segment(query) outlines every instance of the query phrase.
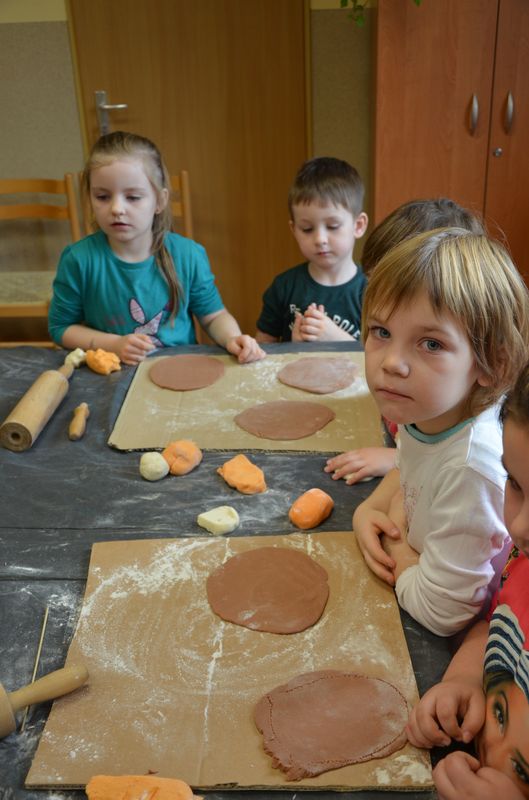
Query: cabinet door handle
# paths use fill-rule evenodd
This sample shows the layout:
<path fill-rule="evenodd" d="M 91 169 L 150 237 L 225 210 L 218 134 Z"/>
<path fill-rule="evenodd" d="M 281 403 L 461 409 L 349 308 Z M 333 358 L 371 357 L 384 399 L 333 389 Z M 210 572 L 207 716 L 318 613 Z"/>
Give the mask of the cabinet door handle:
<path fill-rule="evenodd" d="M 469 129 L 471 136 L 475 134 L 477 128 L 479 117 L 479 104 L 478 99 L 475 93 L 472 96 L 470 106 Z"/>
<path fill-rule="evenodd" d="M 514 118 L 514 99 L 512 94 L 509 90 L 506 101 L 505 112 L 505 116 L 504 125 L 505 133 L 510 134 Z"/>

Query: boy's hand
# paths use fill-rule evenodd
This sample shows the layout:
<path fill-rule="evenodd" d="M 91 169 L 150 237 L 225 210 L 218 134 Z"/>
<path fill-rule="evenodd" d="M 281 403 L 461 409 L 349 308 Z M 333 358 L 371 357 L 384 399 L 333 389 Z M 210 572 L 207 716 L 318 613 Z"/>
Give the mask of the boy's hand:
<path fill-rule="evenodd" d="M 120 337 L 115 352 L 124 364 L 134 365 L 141 362 L 146 358 L 148 354 L 156 348 L 150 337 L 145 334 L 134 334 L 134 333 Z"/>
<path fill-rule="evenodd" d="M 294 323 L 291 334 L 291 340 L 296 342 L 300 342 L 304 341 L 302 336 L 301 329 L 301 324 L 303 319 L 303 315 L 296 311 Z"/>
<path fill-rule="evenodd" d="M 391 469 L 395 467 L 395 456 L 396 452 L 395 448 L 377 447 L 366 447 L 341 454 L 327 460 L 324 471 L 331 474 L 333 480 L 344 478 L 347 484 L 350 485 L 367 478 L 385 475 Z"/>
<path fill-rule="evenodd" d="M 368 566 L 372 572 L 391 586 L 395 586 L 394 570 L 397 564 L 383 549 L 380 539 L 381 535 L 385 534 L 392 539 L 400 539 L 401 533 L 393 521 L 383 512 L 360 503 L 353 516 L 353 526 L 361 552 Z"/>
<path fill-rule="evenodd" d="M 266 357 L 266 352 L 261 348 L 256 340 L 248 335 L 244 334 L 240 334 L 229 339 L 226 343 L 226 350 L 233 355 L 237 357 L 239 363 L 248 363 L 260 360 Z"/>
<path fill-rule="evenodd" d="M 406 730 L 410 742 L 417 747 L 428 748 L 435 746 L 447 746 L 452 739 L 465 743 L 469 743 L 481 729 L 485 720 L 486 704 L 485 696 L 480 681 L 471 677 L 455 676 L 435 685 L 428 690 L 412 710 Z"/>
<path fill-rule="evenodd" d="M 435 768 L 433 774 L 439 800 L 494 800 L 524 800 L 525 796 L 509 776 L 495 769 L 488 767 L 481 767 L 477 759 L 462 751 L 455 751 L 440 761 Z"/>
<path fill-rule="evenodd" d="M 300 332 L 303 341 L 336 341 L 351 340 L 351 336 L 338 326 L 334 322 L 325 312 L 325 306 L 312 303 L 306 310 L 300 322 Z"/>

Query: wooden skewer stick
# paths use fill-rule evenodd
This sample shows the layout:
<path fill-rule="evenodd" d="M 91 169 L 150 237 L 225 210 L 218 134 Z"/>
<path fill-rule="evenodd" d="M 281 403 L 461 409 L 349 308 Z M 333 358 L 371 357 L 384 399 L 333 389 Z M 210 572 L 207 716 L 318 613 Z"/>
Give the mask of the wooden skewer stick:
<path fill-rule="evenodd" d="M 68 434 L 70 439 L 74 441 L 79 439 L 84 435 L 86 428 L 86 422 L 90 412 L 89 407 L 86 402 L 82 402 L 75 410 L 71 422 L 70 422 Z"/>
<path fill-rule="evenodd" d="M 39 664 L 46 629 L 50 607 L 46 606 L 45 612 L 42 625 L 41 633 L 35 660 L 31 683 L 35 682 L 37 672 Z M 21 734 L 24 730 L 30 706 L 28 705 L 25 710 L 20 729 Z"/>

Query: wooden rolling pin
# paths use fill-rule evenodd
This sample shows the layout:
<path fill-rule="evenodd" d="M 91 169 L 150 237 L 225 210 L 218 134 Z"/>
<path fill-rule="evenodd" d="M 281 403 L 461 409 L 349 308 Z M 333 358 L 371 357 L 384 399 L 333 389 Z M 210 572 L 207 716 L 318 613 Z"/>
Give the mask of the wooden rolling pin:
<path fill-rule="evenodd" d="M 68 391 L 70 378 L 74 369 L 72 363 L 66 363 L 60 368 L 43 372 L 31 386 L 0 427 L 0 445 L 15 452 L 23 452 L 31 447 L 65 396 Z"/>
<path fill-rule="evenodd" d="M 73 691 L 83 685 L 88 680 L 88 672 L 82 664 L 59 669 L 20 689 L 8 694 L 0 683 L 0 738 L 5 737 L 16 729 L 16 712 L 29 705 L 42 702 L 56 698 Z"/>

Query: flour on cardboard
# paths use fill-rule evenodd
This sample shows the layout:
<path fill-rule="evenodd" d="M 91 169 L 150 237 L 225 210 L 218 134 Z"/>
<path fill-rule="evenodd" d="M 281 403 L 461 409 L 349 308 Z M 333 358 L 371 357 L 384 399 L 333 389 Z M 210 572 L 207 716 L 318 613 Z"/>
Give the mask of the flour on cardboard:
<path fill-rule="evenodd" d="M 168 541 L 150 551 L 148 558 L 115 568 L 95 566 L 91 571 L 93 589 L 86 598 L 79 622 L 79 643 L 88 662 L 97 663 L 92 690 L 104 704 L 106 717 L 118 720 L 130 718 L 129 736 L 141 743 L 146 760 L 153 756 L 153 764 L 177 745 L 168 732 L 178 727 L 170 715 L 184 703 L 203 709 L 201 730 L 194 729 L 194 741 L 205 747 L 210 739 L 210 705 L 215 695 L 217 704 L 226 702 L 226 709 L 242 704 L 253 705 L 257 696 L 274 686 L 263 684 L 263 675 L 277 675 L 282 683 L 301 672 L 371 662 L 381 677 L 401 673 L 375 628 L 361 619 L 347 619 L 343 628 L 336 630 L 338 604 L 350 593 L 352 598 L 365 591 L 364 569 L 356 570 L 349 551 L 324 535 L 293 534 L 288 536 L 288 545 L 311 554 L 337 581 L 321 620 L 314 626 L 296 635 L 262 634 L 220 620 L 210 610 L 204 586 L 210 572 L 235 553 L 257 544 L 255 540 L 217 540 L 203 539 Z M 112 752 L 113 742 L 87 729 L 86 736 L 66 737 L 66 741 L 50 742 L 62 752 L 62 760 L 75 765 L 80 759 L 94 764 Z M 135 604 L 134 637 L 124 610 L 134 596 L 142 600 Z M 116 699 L 106 674 L 118 673 L 122 691 Z M 210 644 L 206 659 L 196 645 L 195 629 Z M 336 665 L 336 638 L 341 642 L 342 664 Z M 156 664 L 164 664 L 166 669 L 152 668 L 150 653 L 157 652 Z M 158 595 L 155 605 L 142 602 L 150 595 Z M 266 649 L 257 645 L 258 637 L 266 637 Z M 60 768 L 49 782 L 61 782 Z M 399 677 L 399 689 L 412 692 L 414 686 L 403 686 Z M 381 786 L 386 781 L 384 770 L 379 769 Z M 406 770 L 408 762 L 400 761 L 397 769 Z M 268 537 L 262 537 L 258 546 L 266 546 Z M 390 767 L 389 784 L 395 768 Z"/>

